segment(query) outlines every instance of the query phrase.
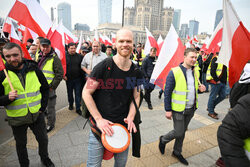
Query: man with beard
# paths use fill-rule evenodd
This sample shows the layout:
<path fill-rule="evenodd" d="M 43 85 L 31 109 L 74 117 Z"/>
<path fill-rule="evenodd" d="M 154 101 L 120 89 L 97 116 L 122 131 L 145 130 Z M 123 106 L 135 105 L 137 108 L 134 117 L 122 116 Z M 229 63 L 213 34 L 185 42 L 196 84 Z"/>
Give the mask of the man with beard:
<path fill-rule="evenodd" d="M 6 67 L 10 80 L 13 85 L 14 90 L 12 90 L 5 75 L 3 71 L 0 72 L 0 105 L 5 106 L 9 125 L 11 126 L 16 143 L 16 149 L 19 161 L 21 167 L 28 167 L 29 163 L 28 154 L 26 146 L 27 142 L 27 131 L 28 127 L 32 130 L 34 134 L 39 145 L 39 153 L 42 163 L 47 167 L 54 167 L 53 163 L 50 159 L 48 153 L 48 139 L 44 117 L 44 112 L 46 108 L 48 100 L 49 92 L 49 87 L 45 77 L 44 76 L 37 66 L 36 63 L 30 60 L 23 59 L 23 54 L 20 46 L 14 43 L 7 43 L 3 49 L 3 54 L 6 60 Z"/>
<path fill-rule="evenodd" d="M 47 123 L 47 132 L 49 132 L 53 129 L 54 129 L 56 118 L 56 112 L 55 108 L 56 102 L 56 89 L 61 81 L 63 77 L 64 72 L 63 69 L 61 62 L 53 48 L 52 49 L 50 40 L 46 39 L 41 39 L 40 42 L 40 48 L 41 50 L 39 54 L 38 61 L 38 65 L 39 69 L 41 69 L 45 76 L 50 87 L 48 104 L 47 113 L 48 122 Z"/>
<path fill-rule="evenodd" d="M 97 126 L 102 133 L 112 136 L 114 132 L 111 125 L 114 123 L 118 123 L 121 124 L 127 128 L 129 132 L 136 132 L 137 130 L 133 121 L 136 113 L 135 103 L 134 105 L 131 98 L 134 98 L 138 106 L 140 98 L 138 88 L 139 84 L 135 84 L 129 87 L 127 78 L 134 78 L 135 80 L 142 79 L 143 75 L 140 70 L 137 69 L 130 59 L 130 55 L 132 51 L 133 45 L 133 36 L 131 31 L 126 29 L 122 29 L 117 32 L 116 39 L 117 54 L 115 56 L 106 59 L 100 63 L 96 65 L 87 81 L 83 90 L 83 98 L 88 109 L 92 117 L 96 122 Z M 103 157 L 104 148 L 101 142 L 94 136 L 94 132 L 90 131 L 88 149 L 88 155 L 87 166 L 101 166 L 101 164 Z M 126 166 L 127 159 L 128 155 L 128 147 L 126 150 L 120 153 L 114 153 L 115 165 L 113 166 L 120 166 L 122 167 Z M 103 88 L 102 89 L 101 82 L 105 82 L 109 80 L 113 81 L 113 87 L 109 89 Z M 107 73 L 103 72 L 109 70 L 111 71 L 109 78 L 105 78 L 106 74 Z M 108 60 L 112 60 L 112 68 L 108 67 L 107 69 Z"/>

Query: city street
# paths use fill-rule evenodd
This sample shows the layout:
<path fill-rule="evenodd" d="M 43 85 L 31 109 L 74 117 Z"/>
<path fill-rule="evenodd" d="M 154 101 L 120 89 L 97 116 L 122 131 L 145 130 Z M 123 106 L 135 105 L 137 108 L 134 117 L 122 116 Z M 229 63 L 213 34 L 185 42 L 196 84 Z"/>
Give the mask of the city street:
<path fill-rule="evenodd" d="M 55 129 L 48 134 L 49 138 L 49 153 L 52 160 L 57 167 L 82 167 L 86 166 L 89 126 L 88 124 L 84 130 L 82 128 L 86 120 L 79 116 L 73 111 L 68 110 L 67 97 L 65 83 L 63 80 L 57 90 L 58 99 L 57 104 L 57 120 Z M 189 166 L 199 166 L 208 167 L 215 166 L 215 162 L 220 155 L 216 137 L 217 133 L 217 129 L 228 110 L 229 103 L 227 98 L 217 106 L 216 111 L 219 115 L 220 120 L 214 120 L 207 116 L 206 106 L 209 94 L 208 92 L 203 94 L 199 94 L 199 108 L 197 111 L 188 128 L 184 142 L 183 149 L 183 156 L 186 157 L 189 162 Z M 144 101 L 140 110 L 142 119 L 141 130 L 142 143 L 141 158 L 133 158 L 130 149 L 127 166 L 132 167 L 159 167 L 172 166 L 170 167 L 182 166 L 176 159 L 171 156 L 173 144 L 173 142 L 168 143 L 166 147 L 166 151 L 165 155 L 161 155 L 158 149 L 158 144 L 159 136 L 164 134 L 171 130 L 172 130 L 172 121 L 166 119 L 164 109 L 163 99 L 158 99 L 158 93 L 159 89 L 155 89 L 152 94 L 152 104 L 154 108 L 153 110 L 148 110 L 146 103 Z M 6 137 L 5 141 L 1 141 L 0 152 L 0 167 L 13 167 L 18 166 L 18 162 L 15 147 L 14 139 L 10 136 L 11 130 L 4 121 L 1 113 L 1 128 L 0 138 Z M 40 167 L 41 166 L 40 158 L 37 152 L 37 144 L 32 133 L 28 130 L 28 151 L 31 167 Z M 103 161 L 103 166 L 108 167 L 113 166 L 114 159 L 107 161 Z M 4 128 L 8 129 L 8 132 L 1 130 Z"/>

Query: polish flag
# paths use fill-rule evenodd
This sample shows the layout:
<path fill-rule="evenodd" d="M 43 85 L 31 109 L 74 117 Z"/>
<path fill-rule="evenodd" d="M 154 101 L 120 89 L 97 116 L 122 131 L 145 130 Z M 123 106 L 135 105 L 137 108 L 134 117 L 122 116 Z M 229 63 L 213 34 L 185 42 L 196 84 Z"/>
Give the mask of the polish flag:
<path fill-rule="evenodd" d="M 91 40 L 89 36 L 88 35 L 86 41 L 89 42 L 91 42 Z"/>
<path fill-rule="evenodd" d="M 65 50 L 64 31 L 64 25 L 63 27 L 62 22 L 60 22 L 58 26 L 52 35 L 50 39 L 51 43 L 51 45 L 55 50 L 55 51 L 60 59 L 63 67 L 64 73 L 65 76 L 66 70 L 66 63 Z"/>
<path fill-rule="evenodd" d="M 116 34 L 115 34 L 111 32 L 112 39 L 112 43 L 115 43 L 116 41 Z"/>
<path fill-rule="evenodd" d="M 2 59 L 2 56 L 0 56 L 0 71 L 1 71 L 5 69 L 5 65 Z"/>
<path fill-rule="evenodd" d="M 208 53 L 212 53 L 210 52 L 214 53 L 219 52 L 220 48 L 218 44 L 222 41 L 223 24 L 223 17 L 221 20 L 214 31 L 212 36 L 211 36 L 210 40 L 207 45 L 208 51 L 207 49 Z"/>
<path fill-rule="evenodd" d="M 10 34 L 11 30 L 11 19 L 8 17 L 7 17 L 5 22 L 3 26 L 3 32 L 6 32 Z"/>
<path fill-rule="evenodd" d="M 36 38 L 39 37 L 38 34 L 37 34 L 28 28 L 25 28 L 25 30 L 24 35 L 22 40 L 25 45 L 27 44 L 27 40 L 31 38 L 35 41 Z"/>
<path fill-rule="evenodd" d="M 147 38 L 144 49 L 144 54 L 147 55 L 150 53 L 150 49 L 153 47 L 155 47 L 157 50 L 156 56 L 157 55 L 158 57 L 159 53 L 159 48 L 157 42 L 149 30 L 145 27 L 146 31 Z"/>
<path fill-rule="evenodd" d="M 57 22 L 55 21 L 57 20 L 54 20 L 51 27 L 50 27 L 48 32 L 46 36 L 47 39 L 50 39 L 53 33 L 58 26 Z"/>
<path fill-rule="evenodd" d="M 97 29 L 95 29 L 94 41 L 99 41 L 99 39 Z"/>
<path fill-rule="evenodd" d="M 166 78 L 171 68 L 178 66 L 184 59 L 184 55 L 185 47 L 182 43 L 181 39 L 179 38 L 175 29 L 172 23 L 169 31 L 164 41 L 161 51 L 159 55 L 155 66 L 152 74 L 150 82 L 162 88 L 160 89 L 164 89 L 165 81 L 166 83 Z"/>
<path fill-rule="evenodd" d="M 9 13 L 8 17 L 12 18 L 18 22 L 20 24 L 21 24 L 26 27 L 29 28 L 40 36 L 45 37 L 48 31 L 52 24 L 52 23 L 48 15 L 36 0 L 16 0 L 16 1 L 11 10 Z"/>
<path fill-rule="evenodd" d="M 64 32 L 65 42 L 67 44 L 73 42 L 73 43 L 77 43 L 78 42 L 78 38 L 76 36 L 75 38 L 75 34 L 74 36 L 63 24 L 62 27 Z"/>
<path fill-rule="evenodd" d="M 77 47 L 76 50 L 77 53 L 80 53 L 80 50 L 83 42 L 83 38 L 82 31 L 81 32 L 79 42 Z"/>
<path fill-rule="evenodd" d="M 162 46 L 164 42 L 162 36 L 160 35 L 157 41 L 157 42 L 159 49 L 159 53 L 160 53 Z"/>
<path fill-rule="evenodd" d="M 197 36 L 194 36 L 193 38 L 193 42 L 194 41 L 198 43 L 199 42 Z"/>
<path fill-rule="evenodd" d="M 105 45 L 109 45 L 112 46 L 112 42 L 109 38 L 108 36 L 104 35 L 105 43 Z"/>
<path fill-rule="evenodd" d="M 102 42 L 100 43 L 105 44 L 105 40 L 104 36 L 100 33 L 99 34 L 99 42 Z"/>
<path fill-rule="evenodd" d="M 10 42 L 15 43 L 19 45 L 20 45 L 21 49 L 22 49 L 23 55 L 24 58 L 32 60 L 29 53 L 28 52 L 27 48 L 26 50 L 26 45 L 21 43 L 21 42 L 17 34 L 13 25 L 12 23 L 11 25 L 11 29 L 10 38 Z"/>
<path fill-rule="evenodd" d="M 18 31 L 21 32 L 22 36 L 24 36 L 25 29 L 26 27 L 18 23 Z"/>
<path fill-rule="evenodd" d="M 191 41 L 189 40 L 191 39 L 189 35 L 187 35 L 187 40 Z"/>
<path fill-rule="evenodd" d="M 207 46 L 209 41 L 210 40 L 208 36 L 207 36 L 204 42 L 204 44 L 203 44 L 201 49 L 205 50 L 206 48 L 207 50 Z"/>
<path fill-rule="evenodd" d="M 239 18 L 230 1 L 228 0 L 224 0 L 223 3 L 223 29 L 222 44 L 219 56 L 218 57 L 218 62 L 222 63 L 228 66 L 229 68 L 229 83 L 230 87 L 232 87 L 234 83 L 238 81 L 240 77 L 242 71 L 244 67 L 248 60 L 250 60 L 250 35 L 249 31 L 245 28 L 243 24 Z"/>

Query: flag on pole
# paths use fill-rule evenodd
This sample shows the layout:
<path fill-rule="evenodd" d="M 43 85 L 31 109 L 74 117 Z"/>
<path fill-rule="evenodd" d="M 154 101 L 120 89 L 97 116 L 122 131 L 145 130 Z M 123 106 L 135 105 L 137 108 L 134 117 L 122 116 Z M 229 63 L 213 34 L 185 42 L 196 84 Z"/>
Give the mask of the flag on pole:
<path fill-rule="evenodd" d="M 219 52 L 220 48 L 220 46 L 218 45 L 222 40 L 223 24 L 223 17 L 215 29 L 207 45 L 208 51 L 207 49 L 208 53 L 212 53 L 210 52 L 214 53 Z"/>
<path fill-rule="evenodd" d="M 95 29 L 94 41 L 99 41 L 99 39 L 97 29 Z"/>
<path fill-rule="evenodd" d="M 231 0 L 223 0 L 223 27 L 222 44 L 220 52 L 217 61 L 224 64 L 229 67 L 229 83 L 230 87 L 232 87 L 234 83 L 238 81 L 240 77 L 242 71 L 244 67 L 248 60 L 250 60 L 250 35 L 249 31 L 245 28 L 243 24 L 239 18 L 230 1 Z"/>
<path fill-rule="evenodd" d="M 55 50 L 55 51 L 60 59 L 64 70 L 64 76 L 66 73 L 66 63 L 65 50 L 64 31 L 64 26 L 62 25 L 62 21 L 61 21 L 58 26 L 55 30 L 50 39 L 51 43 L 51 45 Z"/>
<path fill-rule="evenodd" d="M 144 49 L 144 54 L 147 55 L 150 53 L 150 49 L 153 47 L 157 49 L 157 52 L 156 54 L 158 57 L 159 53 L 159 48 L 157 42 L 149 30 L 145 27 L 146 33 L 147 38 L 146 41 Z"/>
<path fill-rule="evenodd" d="M 206 50 L 208 45 L 209 39 L 209 37 L 207 36 L 204 42 L 204 44 L 203 44 L 201 49 L 205 50 L 205 48 Z"/>
<path fill-rule="evenodd" d="M 40 36 L 45 37 L 48 31 L 52 24 L 52 23 L 48 15 L 36 0 L 16 0 L 16 1 L 11 10 L 9 13 L 8 17 L 12 18 L 18 22 L 20 24 L 21 24 L 26 27 L 29 28 Z"/>
<path fill-rule="evenodd" d="M 105 43 L 105 45 L 109 45 L 112 46 L 112 42 L 107 35 L 104 35 Z"/>
<path fill-rule="evenodd" d="M 7 17 L 3 26 L 3 32 L 6 32 L 10 34 L 11 30 L 11 19 L 8 17 Z"/>
<path fill-rule="evenodd" d="M 159 55 L 155 66 L 152 74 L 150 82 L 162 88 L 160 89 L 164 89 L 165 81 L 166 83 L 166 78 L 171 68 L 178 66 L 184 59 L 184 55 L 185 47 L 182 43 L 180 38 L 178 36 L 172 23 L 169 31 L 164 41 L 161 51 Z"/>
<path fill-rule="evenodd" d="M 19 45 L 20 45 L 21 49 L 22 49 L 23 55 L 24 58 L 32 60 L 29 53 L 28 52 L 27 48 L 26 50 L 26 45 L 22 43 L 21 42 L 17 34 L 16 33 L 15 29 L 12 23 L 11 24 L 11 29 L 10 38 L 10 42 L 15 43 Z"/>
<path fill-rule="evenodd" d="M 162 46 L 164 42 L 162 36 L 160 35 L 157 41 L 157 42 L 159 49 L 159 53 L 160 53 Z"/>

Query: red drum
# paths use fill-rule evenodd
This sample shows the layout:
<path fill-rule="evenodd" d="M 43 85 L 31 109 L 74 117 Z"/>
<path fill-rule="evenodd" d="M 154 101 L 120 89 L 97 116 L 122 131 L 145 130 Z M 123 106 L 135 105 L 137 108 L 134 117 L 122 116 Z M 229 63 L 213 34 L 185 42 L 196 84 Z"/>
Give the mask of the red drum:
<path fill-rule="evenodd" d="M 111 152 L 116 153 L 120 153 L 126 150 L 128 147 L 130 143 L 130 135 L 128 131 L 123 125 L 117 123 L 113 123 L 115 124 L 111 125 L 114 132 L 112 136 L 109 136 L 105 134 L 102 134 L 101 137 L 102 143 L 105 148 Z"/>

